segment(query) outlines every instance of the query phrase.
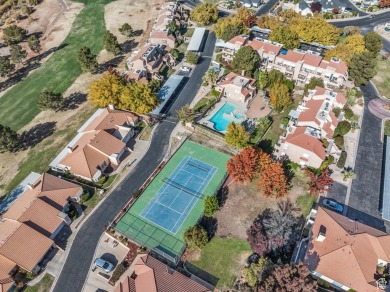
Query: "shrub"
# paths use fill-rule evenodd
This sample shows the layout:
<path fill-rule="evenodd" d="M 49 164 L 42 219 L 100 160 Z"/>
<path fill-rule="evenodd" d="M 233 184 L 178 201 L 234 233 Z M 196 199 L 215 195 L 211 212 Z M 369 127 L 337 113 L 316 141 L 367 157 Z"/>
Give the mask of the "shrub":
<path fill-rule="evenodd" d="M 84 193 L 81 197 L 81 201 L 84 202 L 88 201 L 90 197 L 90 196 L 89 192 Z"/>
<path fill-rule="evenodd" d="M 186 61 L 191 64 L 197 64 L 199 60 L 199 56 L 195 53 L 190 51 L 188 51 L 186 55 Z"/>
<path fill-rule="evenodd" d="M 347 157 L 347 153 L 344 151 L 342 151 L 342 152 L 339 159 L 337 163 L 337 167 L 342 168 L 344 168 L 346 161 Z"/>
<path fill-rule="evenodd" d="M 126 272 L 127 268 L 124 262 L 122 262 L 116 267 L 109 281 L 110 284 L 113 285 L 117 282 L 122 275 Z"/>
<path fill-rule="evenodd" d="M 329 141 L 327 139 L 323 138 L 322 140 L 321 138 L 321 141 L 324 147 L 327 148 L 329 145 Z"/>
<path fill-rule="evenodd" d="M 354 116 L 354 112 L 348 107 L 345 107 L 344 110 L 344 117 L 349 120 Z"/>
<path fill-rule="evenodd" d="M 215 212 L 219 209 L 219 205 L 218 200 L 216 196 L 207 196 L 204 202 L 204 215 L 207 217 L 212 217 Z"/>
<path fill-rule="evenodd" d="M 333 108 L 333 110 L 332 110 L 336 117 L 340 117 L 339 116 L 341 112 L 341 109 L 339 108 Z"/>
<path fill-rule="evenodd" d="M 337 147 L 337 148 L 342 149 L 344 148 L 344 138 L 341 136 L 337 136 L 334 138 L 334 142 Z"/>
<path fill-rule="evenodd" d="M 334 132 L 334 137 L 339 136 L 343 136 L 347 134 L 351 129 L 351 125 L 350 122 L 346 121 L 341 121 L 337 126 Z"/>
<path fill-rule="evenodd" d="M 208 243 L 209 239 L 207 233 L 207 232 L 203 227 L 199 225 L 195 225 L 195 226 L 190 227 L 185 231 L 184 236 L 184 240 L 188 247 L 191 248 L 196 248 L 201 249 Z"/>

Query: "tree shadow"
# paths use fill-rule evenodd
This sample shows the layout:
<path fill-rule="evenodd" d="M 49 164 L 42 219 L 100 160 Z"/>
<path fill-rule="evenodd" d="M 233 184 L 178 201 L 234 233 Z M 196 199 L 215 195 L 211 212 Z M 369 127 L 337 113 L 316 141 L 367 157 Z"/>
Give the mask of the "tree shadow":
<path fill-rule="evenodd" d="M 125 55 L 118 55 L 104 63 L 100 64 L 96 74 L 101 74 L 108 70 L 111 67 L 117 67 L 124 59 Z"/>
<path fill-rule="evenodd" d="M 64 106 L 63 111 L 69 110 L 73 110 L 78 108 L 82 103 L 86 102 L 87 98 L 87 94 L 86 94 L 79 92 L 74 92 L 76 93 L 72 93 L 69 97 L 65 99 L 65 103 Z"/>
<path fill-rule="evenodd" d="M 121 44 L 122 54 L 126 54 L 130 53 L 133 49 L 137 47 L 139 43 L 134 41 L 135 40 L 129 40 L 125 41 L 125 42 Z"/>
<path fill-rule="evenodd" d="M 138 29 L 140 30 L 134 30 L 133 32 L 133 36 L 141 36 L 143 34 L 144 30 L 142 29 Z"/>
<path fill-rule="evenodd" d="M 268 154 L 270 154 L 271 155 L 274 149 L 273 145 L 272 140 L 268 139 L 264 139 L 259 142 L 258 147 Z"/>
<path fill-rule="evenodd" d="M 208 217 L 204 216 L 200 219 L 199 224 L 205 228 L 209 237 L 209 238 L 213 238 L 217 230 L 218 226 L 218 221 L 217 219 L 213 217 Z"/>
<path fill-rule="evenodd" d="M 229 187 L 226 185 L 219 189 L 217 195 L 218 202 L 221 209 L 225 204 L 228 198 L 229 192 Z"/>
<path fill-rule="evenodd" d="M 185 268 L 191 273 L 195 275 L 215 287 L 217 284 L 219 280 L 217 277 L 207 272 L 191 263 L 187 261 L 184 264 Z"/>
<path fill-rule="evenodd" d="M 22 149 L 26 149 L 32 147 L 33 147 L 42 141 L 46 138 L 50 136 L 54 133 L 56 126 L 56 122 L 47 122 L 36 125 L 28 130 L 24 131 L 20 136 L 21 146 Z"/>
<path fill-rule="evenodd" d="M 0 91 L 3 91 L 15 85 L 21 81 L 28 76 L 30 72 L 38 68 L 42 65 L 40 61 L 48 56 L 52 53 L 61 49 L 67 46 L 68 44 L 64 43 L 66 44 L 61 44 L 60 46 L 52 48 L 38 55 L 31 58 L 25 63 L 23 67 L 16 71 L 6 80 L 0 83 Z"/>

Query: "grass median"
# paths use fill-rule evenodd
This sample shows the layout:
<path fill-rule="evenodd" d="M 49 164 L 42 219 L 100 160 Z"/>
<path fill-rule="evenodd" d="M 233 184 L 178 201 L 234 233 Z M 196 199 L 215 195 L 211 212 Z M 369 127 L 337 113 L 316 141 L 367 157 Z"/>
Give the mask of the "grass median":
<path fill-rule="evenodd" d="M 40 93 L 45 89 L 61 93 L 64 93 L 82 72 L 81 68 L 77 60 L 77 53 L 81 47 L 87 46 L 96 54 L 100 52 L 102 48 L 102 41 L 103 35 L 106 30 L 104 20 L 104 6 L 112 0 L 80 0 L 78 1 L 86 5 L 76 18 L 70 32 L 58 49 L 42 66 L 12 88 L 0 98 L 0 124 L 6 125 L 15 130 L 19 130 L 30 122 L 40 111 L 37 105 L 37 100 Z"/>

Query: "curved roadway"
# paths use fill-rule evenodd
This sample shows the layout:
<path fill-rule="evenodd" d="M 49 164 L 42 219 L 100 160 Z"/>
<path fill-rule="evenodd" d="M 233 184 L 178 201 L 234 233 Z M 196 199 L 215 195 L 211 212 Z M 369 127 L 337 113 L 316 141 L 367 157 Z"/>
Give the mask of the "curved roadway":
<path fill-rule="evenodd" d="M 88 274 L 93 258 L 95 249 L 104 228 L 120 211 L 129 200 L 133 194 L 137 191 L 163 159 L 168 149 L 170 136 L 178 121 L 176 117 L 176 110 L 193 100 L 202 83 L 202 78 L 209 66 L 215 43 L 215 37 L 213 33 L 210 33 L 207 38 L 202 55 L 203 57 L 200 63 L 196 66 L 187 82 L 168 112 L 169 117 L 161 122 L 156 128 L 153 135 L 149 149 L 145 155 L 128 175 L 99 207 L 92 214 L 84 223 L 78 232 L 74 240 L 62 271 L 53 291 L 58 292 L 74 292 L 81 291 Z"/>
<path fill-rule="evenodd" d="M 375 18 L 370 18 L 370 16 L 366 16 L 349 20 L 332 21 L 331 23 L 336 26 L 341 28 L 347 26 L 356 26 L 360 27 L 361 30 L 363 34 L 364 34 L 370 31 L 373 31 L 375 26 L 388 22 L 390 23 L 390 11 L 389 11 L 378 14 L 373 14 Z M 382 38 L 383 47 L 383 51 L 386 53 L 390 54 L 390 41 L 386 40 L 387 39 Z"/>

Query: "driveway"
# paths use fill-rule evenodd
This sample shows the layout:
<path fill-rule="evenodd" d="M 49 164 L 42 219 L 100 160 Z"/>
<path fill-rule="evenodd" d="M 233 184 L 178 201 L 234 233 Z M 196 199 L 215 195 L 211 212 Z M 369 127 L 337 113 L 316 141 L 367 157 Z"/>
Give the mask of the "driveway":
<path fill-rule="evenodd" d="M 361 89 L 363 91 L 365 100 L 365 107 L 355 166 L 355 172 L 358 178 L 353 180 L 348 205 L 347 216 L 351 218 L 358 219 L 366 224 L 379 228 L 384 229 L 385 224 L 381 218 L 381 181 L 382 169 L 383 147 L 381 140 L 381 119 L 372 114 L 368 109 L 368 105 L 371 100 L 378 98 L 375 89 L 371 83 L 366 86 L 362 86 Z"/>
<path fill-rule="evenodd" d="M 96 246 L 104 229 L 114 218 L 131 197 L 140 187 L 164 158 L 168 148 L 170 136 L 178 122 L 175 111 L 187 103 L 190 103 L 195 96 L 201 85 L 203 76 L 209 66 L 215 43 L 215 37 L 213 33 L 210 33 L 207 38 L 201 60 L 194 70 L 191 76 L 168 112 L 169 118 L 160 122 L 156 128 L 153 135 L 150 147 L 146 154 L 126 177 L 101 205 L 92 214 L 85 222 L 77 233 L 62 271 L 54 289 L 57 292 L 67 291 L 72 292 L 77 291 L 81 291 L 88 274 Z"/>

